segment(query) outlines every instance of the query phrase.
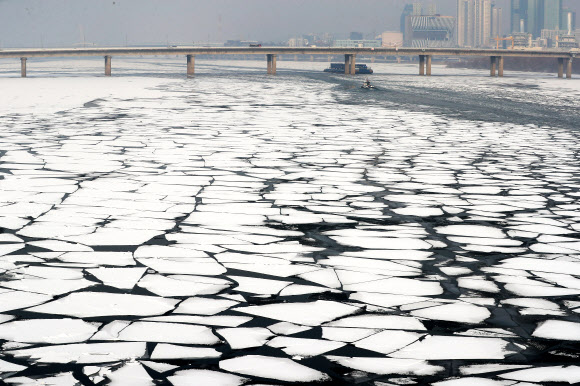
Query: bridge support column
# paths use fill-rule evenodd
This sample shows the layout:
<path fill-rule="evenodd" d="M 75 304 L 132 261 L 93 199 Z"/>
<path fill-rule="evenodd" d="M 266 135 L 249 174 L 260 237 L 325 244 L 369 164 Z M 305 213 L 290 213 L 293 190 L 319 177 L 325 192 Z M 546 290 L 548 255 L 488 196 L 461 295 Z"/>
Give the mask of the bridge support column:
<path fill-rule="evenodd" d="M 350 75 L 356 75 L 356 56 L 354 53 L 352 56 L 351 54 L 350 67 Z"/>
<path fill-rule="evenodd" d="M 193 55 L 187 55 L 187 76 L 189 77 L 193 77 L 195 73 L 195 56 Z"/>
<path fill-rule="evenodd" d="M 494 56 L 490 57 L 490 75 L 491 77 L 495 77 L 496 75 L 496 58 L 497 57 Z"/>
<path fill-rule="evenodd" d="M 425 55 L 419 55 L 419 74 L 420 76 L 424 76 L 425 74 Z"/>
<path fill-rule="evenodd" d="M 426 58 L 426 74 L 427 76 L 431 76 L 432 70 L 431 72 L 432 62 L 432 57 L 431 55 L 427 55 Z"/>
<path fill-rule="evenodd" d="M 277 55 L 273 54 L 267 54 L 267 73 L 271 75 L 275 75 L 276 73 L 277 59 Z"/>
<path fill-rule="evenodd" d="M 499 77 L 503 77 L 504 75 L 504 58 L 503 56 L 499 56 L 497 57 L 498 67 L 498 75 Z"/>
<path fill-rule="evenodd" d="M 573 59 L 571 58 L 567 60 L 566 78 L 569 79 L 573 78 L 572 77 L 573 61 Z"/>
<path fill-rule="evenodd" d="M 21 77 L 27 77 L 27 58 L 25 57 L 21 57 Z"/>
<path fill-rule="evenodd" d="M 345 75 L 355 75 L 356 73 L 356 55 L 354 54 L 345 54 Z"/>
<path fill-rule="evenodd" d="M 558 78 L 563 78 L 564 70 L 564 58 L 558 58 Z"/>
<path fill-rule="evenodd" d="M 105 76 L 111 76 L 111 56 L 107 55 L 106 57 L 105 55 Z"/>

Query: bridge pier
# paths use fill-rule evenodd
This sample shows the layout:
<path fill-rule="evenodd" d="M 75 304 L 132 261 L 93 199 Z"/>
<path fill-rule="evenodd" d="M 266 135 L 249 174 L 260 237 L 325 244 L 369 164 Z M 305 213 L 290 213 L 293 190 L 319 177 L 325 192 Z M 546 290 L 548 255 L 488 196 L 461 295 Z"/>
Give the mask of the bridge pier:
<path fill-rule="evenodd" d="M 495 77 L 496 75 L 496 58 L 495 56 L 491 56 L 490 59 L 490 75 L 491 77 Z"/>
<path fill-rule="evenodd" d="M 498 67 L 498 75 L 499 77 L 503 77 L 504 75 L 504 58 L 503 56 L 499 56 L 497 57 Z"/>
<path fill-rule="evenodd" d="M 356 73 L 356 55 L 354 54 L 345 54 L 345 75 L 355 75 Z"/>
<path fill-rule="evenodd" d="M 419 55 L 419 74 L 420 76 L 424 76 L 425 74 L 425 55 Z"/>
<path fill-rule="evenodd" d="M 563 78 L 564 70 L 564 58 L 558 58 L 558 78 Z"/>
<path fill-rule="evenodd" d="M 25 57 L 21 57 L 21 77 L 27 77 L 27 58 Z"/>
<path fill-rule="evenodd" d="M 189 77 L 193 77 L 195 73 L 195 56 L 193 55 L 187 55 L 187 76 Z"/>
<path fill-rule="evenodd" d="M 427 76 L 431 76 L 432 70 L 431 72 L 432 62 L 432 57 L 431 55 L 427 55 L 426 58 L 426 74 Z"/>
<path fill-rule="evenodd" d="M 567 60 L 566 78 L 571 80 L 572 76 L 573 60 L 574 59 L 570 58 L 568 59 Z"/>
<path fill-rule="evenodd" d="M 267 54 L 267 73 L 271 75 L 275 75 L 276 74 L 277 60 L 277 55 L 273 54 Z"/>
<path fill-rule="evenodd" d="M 111 76 L 111 61 L 112 57 L 108 55 L 106 56 L 105 57 L 105 76 Z"/>

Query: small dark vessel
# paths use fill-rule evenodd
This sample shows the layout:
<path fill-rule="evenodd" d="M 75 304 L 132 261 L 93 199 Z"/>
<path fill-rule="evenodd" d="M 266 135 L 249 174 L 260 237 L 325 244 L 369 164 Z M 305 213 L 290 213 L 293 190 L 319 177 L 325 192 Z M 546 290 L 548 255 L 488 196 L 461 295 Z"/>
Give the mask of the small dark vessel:
<path fill-rule="evenodd" d="M 345 72 L 345 64 L 343 63 L 331 63 L 330 67 L 324 70 L 324 72 L 335 73 L 340 73 L 344 74 Z M 372 74 L 373 70 L 365 64 L 355 64 L 355 73 L 358 74 Z"/>
<path fill-rule="evenodd" d="M 366 89 L 375 89 L 375 86 L 372 85 L 368 79 L 368 77 L 366 80 L 361 87 L 361 88 Z"/>

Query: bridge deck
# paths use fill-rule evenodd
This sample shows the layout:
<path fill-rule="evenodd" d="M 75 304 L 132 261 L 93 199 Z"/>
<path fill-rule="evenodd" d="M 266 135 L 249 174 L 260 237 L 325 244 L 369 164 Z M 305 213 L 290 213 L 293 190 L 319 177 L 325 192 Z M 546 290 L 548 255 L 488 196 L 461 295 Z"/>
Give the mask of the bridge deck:
<path fill-rule="evenodd" d="M 282 55 L 286 54 L 297 55 L 338 55 L 345 54 L 368 55 L 403 56 L 427 55 L 432 56 L 486 56 L 567 58 L 574 57 L 580 52 L 576 50 L 571 51 L 561 50 L 523 50 L 501 49 L 431 49 L 409 48 L 343 48 L 321 47 L 304 47 L 300 48 L 286 47 L 220 47 L 216 48 L 188 47 L 138 47 L 72 48 L 28 49 L 16 49 L 0 50 L 0 58 L 41 57 L 126 56 L 153 55 L 262 55 L 271 54 Z"/>

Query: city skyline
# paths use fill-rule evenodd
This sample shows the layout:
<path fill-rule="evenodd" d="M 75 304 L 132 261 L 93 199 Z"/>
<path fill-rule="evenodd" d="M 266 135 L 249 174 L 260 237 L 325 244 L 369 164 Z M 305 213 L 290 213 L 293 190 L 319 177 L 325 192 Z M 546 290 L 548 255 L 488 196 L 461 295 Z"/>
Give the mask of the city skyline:
<path fill-rule="evenodd" d="M 220 0 L 209 3 L 196 1 L 172 0 L 163 3 L 152 1 L 120 0 L 95 3 L 89 0 L 60 0 L 50 3 L 37 0 L 5 0 L 0 2 L 0 45 L 8 47 L 68 46 L 90 43 L 101 45 L 115 45 L 161 43 L 184 43 L 218 41 L 233 39 L 269 41 L 283 41 L 300 34 L 329 32 L 345 38 L 352 31 L 360 31 L 367 35 L 377 35 L 382 32 L 399 30 L 400 15 L 405 5 L 414 1 L 370 0 L 354 3 L 341 0 L 321 0 L 313 4 L 305 1 L 268 3 L 262 0 L 249 0 L 242 4 L 228 0 Z M 425 5 L 436 4 L 441 15 L 456 16 L 456 0 L 439 0 L 435 1 L 419 1 Z M 509 0 L 495 0 L 498 7 L 509 10 Z M 504 12 L 504 31 L 509 30 L 509 12 Z"/>

